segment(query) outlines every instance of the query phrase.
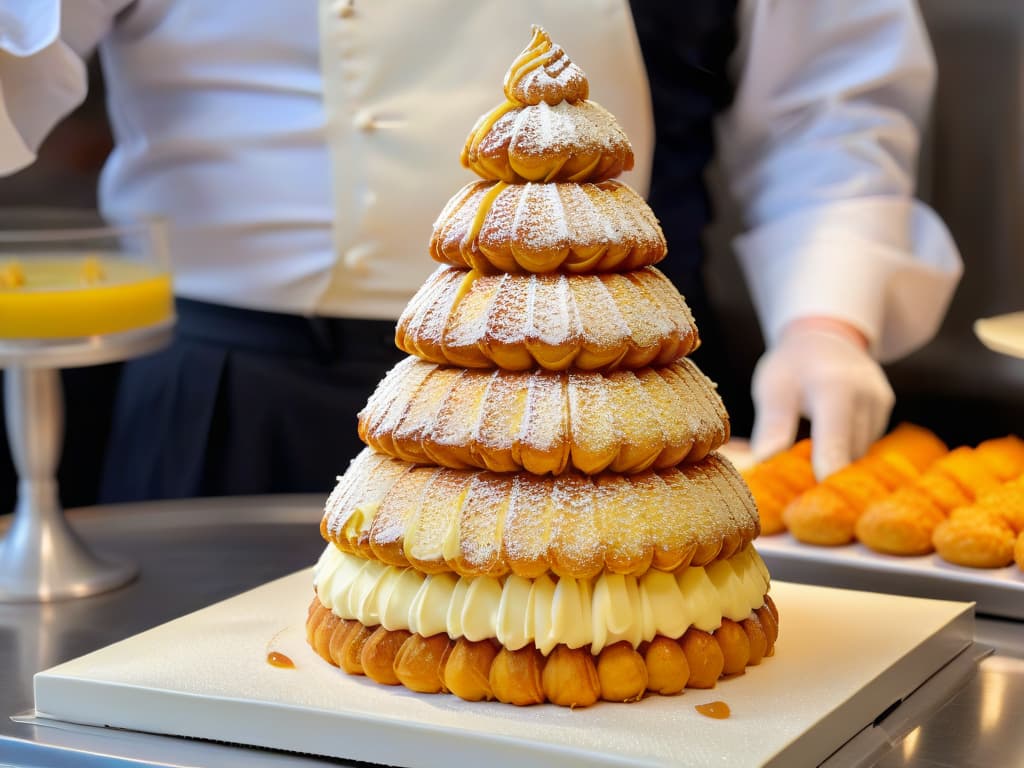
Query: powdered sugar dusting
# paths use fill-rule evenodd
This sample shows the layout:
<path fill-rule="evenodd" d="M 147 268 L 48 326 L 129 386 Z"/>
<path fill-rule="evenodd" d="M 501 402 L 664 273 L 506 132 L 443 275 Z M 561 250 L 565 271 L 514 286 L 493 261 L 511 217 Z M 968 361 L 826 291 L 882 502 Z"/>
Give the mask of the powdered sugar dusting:
<path fill-rule="evenodd" d="M 351 495 L 348 504 L 365 507 L 372 501 L 383 499 L 372 520 L 370 556 L 394 564 L 406 562 L 406 551 L 415 552 L 432 572 L 443 568 L 437 557 L 454 533 L 457 546 L 443 566 L 467 576 L 512 571 L 531 579 L 549 570 L 579 579 L 597 573 L 608 560 L 620 572 L 642 573 L 653 551 L 652 567 L 676 568 L 695 550 L 709 553 L 704 562 L 716 557 L 726 536 L 747 543 L 757 531 L 750 498 L 733 467 L 713 454 L 698 464 L 626 476 L 608 473 L 592 477 L 570 473 L 551 479 L 523 473 L 505 474 L 424 467 L 395 473 L 394 466 L 402 462 L 369 458 L 355 462 L 350 470 L 353 487 L 364 487 L 373 498 Z M 345 516 L 346 510 L 339 507 L 334 514 Z M 380 476 L 391 485 L 381 487 Z"/>
<path fill-rule="evenodd" d="M 563 388 L 564 376 L 547 371 L 537 371 L 526 376 L 527 386 L 526 411 L 517 437 L 524 466 L 528 471 L 544 474 L 544 467 L 554 466 L 556 474 L 564 468 L 568 460 L 568 410 Z"/>
<path fill-rule="evenodd" d="M 557 575 L 578 578 L 591 578 L 601 571 L 604 561 L 604 544 L 599 537 L 595 517 L 594 504 L 596 495 L 593 483 L 587 478 L 573 475 L 566 475 L 555 479 L 551 493 L 552 504 L 558 512 L 553 518 L 553 522 L 548 561 L 551 568 Z"/>
<path fill-rule="evenodd" d="M 606 287 L 606 282 L 624 279 L 617 274 L 612 273 L 607 275 L 580 275 L 567 279 L 574 296 L 574 301 L 580 318 L 581 330 L 586 343 L 591 349 L 614 348 L 630 337 L 629 327 L 610 293 Z"/>
<path fill-rule="evenodd" d="M 419 467 L 409 471 L 401 482 L 397 482 L 388 489 L 375 513 L 369 534 L 369 542 L 373 553 L 377 559 L 392 565 L 403 566 L 408 564 L 403 551 L 404 535 L 411 517 L 417 513 L 422 503 L 424 489 L 439 470 L 434 467 Z"/>
<path fill-rule="evenodd" d="M 518 474 L 513 476 L 513 485 L 502 540 L 502 554 L 515 574 L 527 579 L 537 578 L 548 571 L 548 554 L 552 523 L 555 512 L 551 495 L 552 481 L 548 478 L 538 478 L 528 475 Z"/>
<path fill-rule="evenodd" d="M 652 267 L 622 274 L 505 274 L 476 276 L 467 292 L 459 293 L 467 271 L 447 267 L 435 272 L 413 303 L 424 304 L 419 295 L 437 295 L 436 311 L 402 315 L 398 323 L 397 343 L 400 348 L 427 360 L 476 368 L 494 366 L 516 371 L 539 367 L 560 370 L 570 366 L 583 370 L 605 370 L 644 367 L 656 359 L 661 366 L 691 351 L 697 345 L 696 331 L 684 316 L 685 304 L 666 276 Z M 665 312 L 667 303 L 675 306 L 675 312 Z M 438 316 L 443 310 L 451 313 L 442 319 Z"/>
<path fill-rule="evenodd" d="M 506 513 L 510 502 L 513 484 L 512 476 L 482 473 L 475 476 L 466 493 L 459 519 L 459 557 L 451 564 L 454 570 L 462 575 L 488 575 L 494 577 L 502 575 L 509 570 L 508 563 L 501 557 L 502 537 Z"/>
<path fill-rule="evenodd" d="M 585 101 L 575 104 L 564 102 L 551 106 L 544 102 L 507 111 L 487 128 L 485 121 L 479 121 L 467 139 L 463 154 L 463 164 L 485 179 L 501 180 L 513 183 L 534 182 L 598 182 L 610 179 L 633 167 L 634 158 L 628 138 L 610 113 L 595 102 Z"/>
<path fill-rule="evenodd" d="M 536 474 L 561 473 L 572 469 L 593 475 L 606 470 L 632 474 L 652 467 L 663 469 L 685 462 L 699 461 L 728 438 L 727 418 L 712 384 L 686 359 L 664 367 L 609 373 L 526 371 L 475 371 L 443 367 L 411 358 L 394 368 L 367 406 L 362 423 L 378 426 L 364 430 L 367 443 L 374 449 L 406 460 L 457 468 L 475 467 L 500 472 L 528 471 Z"/>
<path fill-rule="evenodd" d="M 626 185 L 611 180 L 597 184 L 521 184 L 505 187 L 493 200 L 475 239 L 471 236 L 474 221 L 490 184 L 476 181 L 459 192 L 435 226 L 430 249 L 434 258 L 454 265 L 508 272 L 549 272 L 561 269 L 578 272 L 593 272 L 636 269 L 656 263 L 664 257 L 667 249 L 660 226 L 644 200 Z"/>
<path fill-rule="evenodd" d="M 437 472 L 423 492 L 423 502 L 415 517 L 409 520 L 403 544 L 403 551 L 412 566 L 426 573 L 441 572 L 451 570 L 443 556 L 444 543 L 452 528 L 458 524 L 458 517 L 465 492 L 474 477 L 469 473 Z"/>
<path fill-rule="evenodd" d="M 513 455 L 513 448 L 518 437 L 524 429 L 523 424 L 527 413 L 528 388 L 523 386 L 523 374 L 496 371 L 489 376 L 482 415 L 478 423 L 474 425 L 474 440 L 479 461 L 478 466 L 496 471 L 514 471 L 521 466 L 518 449 Z M 474 451 L 474 446 L 470 444 L 470 450 Z"/>
<path fill-rule="evenodd" d="M 525 335 L 527 340 L 547 346 L 556 347 L 573 342 L 573 334 L 579 330 L 574 311 L 575 305 L 569 301 L 565 281 L 560 276 L 546 275 L 539 275 L 529 282 L 527 310 L 528 324 Z"/>

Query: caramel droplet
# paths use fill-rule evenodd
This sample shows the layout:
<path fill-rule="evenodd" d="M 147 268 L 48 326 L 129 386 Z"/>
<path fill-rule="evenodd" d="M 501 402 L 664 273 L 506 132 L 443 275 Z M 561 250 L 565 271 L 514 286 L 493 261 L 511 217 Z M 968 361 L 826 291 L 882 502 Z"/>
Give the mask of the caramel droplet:
<path fill-rule="evenodd" d="M 268 653 L 266 660 L 268 664 L 275 667 L 282 668 L 291 669 L 295 667 L 294 662 L 287 656 L 281 653 L 275 651 Z"/>
<path fill-rule="evenodd" d="M 727 719 L 731 713 L 727 704 L 722 701 L 715 701 L 710 703 L 694 706 L 697 712 L 705 716 L 715 719 Z"/>

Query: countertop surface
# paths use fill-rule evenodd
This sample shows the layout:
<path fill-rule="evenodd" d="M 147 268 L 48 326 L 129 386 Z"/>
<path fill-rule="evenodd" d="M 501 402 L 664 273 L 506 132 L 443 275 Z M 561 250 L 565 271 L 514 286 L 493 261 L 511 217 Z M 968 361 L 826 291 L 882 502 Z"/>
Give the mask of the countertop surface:
<path fill-rule="evenodd" d="M 90 598 L 46 604 L 0 604 L 0 765 L 55 766 L 112 764 L 109 756 L 128 752 L 105 746 L 103 739 L 58 733 L 57 729 L 11 720 L 10 716 L 32 710 L 32 676 L 36 672 L 312 564 L 324 546 L 317 527 L 322 512 L 323 495 L 204 499 L 100 507 L 71 511 L 68 516 L 83 538 L 100 553 L 139 563 L 142 575 L 133 583 L 115 592 Z M 950 766 L 1024 766 L 1024 623 L 978 616 L 977 642 L 994 647 L 996 653 L 982 661 L 977 674 L 944 705 L 894 744 L 877 765 L 934 768 Z M 131 743 L 131 753 L 153 764 L 196 764 L 197 751 L 189 742 L 153 737 L 123 735 L 122 744 Z M 325 761 L 297 756 L 221 747 L 223 764 L 270 765 L 315 765 Z"/>

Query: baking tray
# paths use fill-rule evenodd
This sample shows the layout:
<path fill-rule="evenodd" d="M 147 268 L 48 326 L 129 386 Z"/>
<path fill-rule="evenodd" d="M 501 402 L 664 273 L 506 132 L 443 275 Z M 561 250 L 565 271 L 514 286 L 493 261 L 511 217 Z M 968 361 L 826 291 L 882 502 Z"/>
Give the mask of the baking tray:
<path fill-rule="evenodd" d="M 771 589 L 781 612 L 782 632 L 775 657 L 710 691 L 688 691 L 677 697 L 651 697 L 632 705 L 603 704 L 577 711 L 547 705 L 521 709 L 495 703 L 468 703 L 451 696 L 422 696 L 346 675 L 325 664 L 305 645 L 303 624 L 311 590 L 311 574 L 305 570 L 36 675 L 35 690 L 37 715 L 44 719 L 206 739 L 402 766 L 478 764 L 485 759 L 490 768 L 506 766 L 793 764 L 820 764 L 973 644 L 973 606 L 966 604 L 858 592 L 776 582 Z M 697 713 L 693 706 L 715 700 L 726 700 L 734 715 L 725 721 L 708 720 Z M 295 669 L 273 668 L 264 661 L 269 650 L 283 652 L 295 661 Z"/>
<path fill-rule="evenodd" d="M 1024 621 L 1024 572 L 1014 565 L 999 569 L 968 568 L 948 563 L 936 554 L 914 557 L 900 557 L 877 553 L 859 543 L 835 547 L 823 547 L 800 543 L 789 532 L 757 538 L 756 546 L 774 578 L 852 589 L 961 601 L 975 601 L 978 613 Z"/>

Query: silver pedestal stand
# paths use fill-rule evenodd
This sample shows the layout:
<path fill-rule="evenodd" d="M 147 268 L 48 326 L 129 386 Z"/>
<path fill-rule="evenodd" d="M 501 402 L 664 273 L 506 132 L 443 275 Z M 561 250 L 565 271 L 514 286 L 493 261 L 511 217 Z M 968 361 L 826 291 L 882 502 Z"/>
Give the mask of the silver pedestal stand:
<path fill-rule="evenodd" d="M 135 564 L 105 561 L 91 552 L 68 524 L 59 501 L 56 471 L 63 443 L 64 411 L 59 369 L 119 361 L 153 352 L 171 341 L 173 322 L 132 331 L 70 340 L 44 341 L 0 340 L 0 367 L 5 368 L 5 409 L 9 446 L 19 478 L 18 498 L 10 528 L 0 544 L 0 602 L 41 602 L 92 595 L 113 589 L 131 581 L 138 574 Z"/>

